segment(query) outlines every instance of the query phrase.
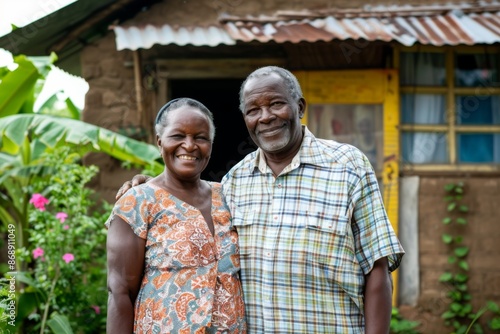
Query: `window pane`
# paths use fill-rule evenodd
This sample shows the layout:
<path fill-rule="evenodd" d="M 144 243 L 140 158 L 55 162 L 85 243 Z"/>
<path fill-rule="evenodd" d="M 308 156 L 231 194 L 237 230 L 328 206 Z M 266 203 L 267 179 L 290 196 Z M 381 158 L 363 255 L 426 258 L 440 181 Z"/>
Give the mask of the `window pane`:
<path fill-rule="evenodd" d="M 445 100 L 445 96 L 441 95 L 427 94 L 401 94 L 401 111 L 402 113 L 401 118 L 403 124 L 444 124 L 446 119 Z"/>
<path fill-rule="evenodd" d="M 382 105 L 374 104 L 312 104 L 308 106 L 308 127 L 314 135 L 320 138 L 332 139 L 342 143 L 352 144 L 361 150 L 369 159 L 376 172 L 381 172 L 383 167 L 383 118 Z"/>
<path fill-rule="evenodd" d="M 400 71 L 400 82 L 402 86 L 444 86 L 446 81 L 445 64 L 445 57 L 443 53 L 411 53 L 401 52 Z"/>
<path fill-rule="evenodd" d="M 481 134 L 477 133 L 475 134 L 461 134 L 457 135 L 457 147 L 458 151 L 457 154 L 460 163 L 500 163 L 500 134 Z"/>
<path fill-rule="evenodd" d="M 456 118 L 457 124 L 472 125 L 496 125 L 500 124 L 500 96 L 491 96 L 477 95 L 475 96 L 457 96 L 456 99 L 457 114 Z"/>
<path fill-rule="evenodd" d="M 416 132 L 402 132 L 402 147 L 403 163 L 421 164 L 432 163 L 448 163 L 448 158 L 446 134 L 442 133 Z"/>
<path fill-rule="evenodd" d="M 499 86 L 499 78 L 500 56 L 499 54 L 456 54 L 455 84 L 460 87 L 464 87 Z"/>

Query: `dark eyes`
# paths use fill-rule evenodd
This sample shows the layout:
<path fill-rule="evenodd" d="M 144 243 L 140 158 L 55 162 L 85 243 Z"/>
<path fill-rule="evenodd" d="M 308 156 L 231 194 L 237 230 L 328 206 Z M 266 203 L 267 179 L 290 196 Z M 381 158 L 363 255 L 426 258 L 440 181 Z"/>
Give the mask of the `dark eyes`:
<path fill-rule="evenodd" d="M 246 111 L 247 116 L 248 115 L 252 115 L 257 113 L 260 109 L 258 108 L 253 108 Z"/>
<path fill-rule="evenodd" d="M 277 102 L 273 102 L 270 106 L 271 109 L 277 109 L 282 108 L 285 104 L 284 102 L 278 101 Z"/>
<path fill-rule="evenodd" d="M 210 138 L 208 136 L 202 135 L 198 135 L 200 136 L 195 136 L 195 140 L 211 141 L 210 140 Z M 180 140 L 186 137 L 185 135 L 181 134 L 172 134 L 174 135 L 170 135 L 170 138 L 176 139 Z"/>
<path fill-rule="evenodd" d="M 275 101 L 270 103 L 268 108 L 272 109 L 276 109 L 281 108 L 284 104 L 285 106 L 285 102 L 281 101 Z M 254 115 L 260 112 L 261 108 L 259 107 L 255 107 L 247 110 L 246 111 L 246 115 Z"/>

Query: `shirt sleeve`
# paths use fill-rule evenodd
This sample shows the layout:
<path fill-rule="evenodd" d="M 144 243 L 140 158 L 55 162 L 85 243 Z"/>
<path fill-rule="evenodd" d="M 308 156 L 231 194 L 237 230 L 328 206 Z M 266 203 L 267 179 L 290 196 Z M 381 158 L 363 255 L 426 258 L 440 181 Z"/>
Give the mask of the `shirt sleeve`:
<path fill-rule="evenodd" d="M 352 228 L 356 249 L 356 256 L 365 275 L 369 273 L 372 269 L 375 261 L 386 256 L 389 262 L 389 271 L 391 272 L 395 270 L 399 267 L 404 251 L 390 222 L 383 203 L 376 176 L 366 157 L 364 157 L 364 167 L 359 169 L 360 173 L 359 181 L 355 187 L 352 195 L 354 204 L 353 215 Z"/>
<path fill-rule="evenodd" d="M 143 239 L 147 239 L 148 227 L 148 223 L 147 219 L 148 215 L 149 202 L 145 193 L 142 189 L 136 189 L 138 187 L 130 189 L 116 202 L 108 219 L 105 224 L 108 229 L 115 215 L 119 217 L 129 224 L 135 234 Z"/>

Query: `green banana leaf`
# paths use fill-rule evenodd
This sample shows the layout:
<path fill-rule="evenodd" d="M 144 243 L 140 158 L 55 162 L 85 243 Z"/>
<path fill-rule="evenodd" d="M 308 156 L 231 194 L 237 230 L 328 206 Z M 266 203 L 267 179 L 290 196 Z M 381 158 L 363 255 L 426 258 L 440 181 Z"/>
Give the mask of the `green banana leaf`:
<path fill-rule="evenodd" d="M 92 152 L 102 152 L 118 159 L 142 166 L 148 166 L 156 173 L 162 173 L 163 165 L 157 161 L 158 155 L 156 147 L 152 145 L 132 139 L 103 128 L 77 120 L 46 115 L 30 114 L 18 114 L 0 118 L 0 152 L 14 156 L 20 154 L 25 146 L 25 138 L 29 138 L 32 146 L 29 157 L 24 157 L 23 160 L 36 161 L 40 154 L 47 148 L 55 148 L 62 145 L 73 145 L 81 153 Z"/>
<path fill-rule="evenodd" d="M 28 106 L 23 107 L 26 103 L 30 104 L 33 99 L 34 90 L 38 79 L 40 78 L 40 74 L 34 64 L 24 56 L 17 56 L 14 61 L 19 65 L 16 69 L 3 76 L 0 85 L 0 117 L 3 117 L 19 113 L 21 109 L 27 110 Z"/>
<path fill-rule="evenodd" d="M 47 325 L 50 327 L 54 334 L 73 334 L 69 321 L 67 317 L 62 315 L 55 312 L 53 312 L 51 316 L 51 319 L 47 321 Z"/>
<path fill-rule="evenodd" d="M 69 118 L 79 120 L 81 119 L 81 111 L 73 102 L 70 98 L 65 98 L 64 103 L 62 109 L 60 105 L 62 101 L 57 95 L 63 91 L 59 91 L 54 94 L 45 101 L 42 106 L 38 109 L 37 113 L 42 114 L 51 115 Z"/>
<path fill-rule="evenodd" d="M 79 119 L 77 120 L 81 119 L 81 111 L 73 102 L 70 98 L 66 98 L 65 101 L 67 109 L 68 110 L 70 115 L 68 118 Z"/>
<path fill-rule="evenodd" d="M 11 72 L 8 68 L 9 67 L 0 67 L 0 80 L 2 80 L 2 78 L 6 75 Z"/>
<path fill-rule="evenodd" d="M 52 53 L 50 56 L 36 57 L 27 57 L 23 55 L 14 56 L 14 61 L 17 65 L 17 68 L 11 71 L 8 67 L 4 67 L 0 68 L 0 117 L 21 113 L 33 113 L 33 107 L 35 102 L 43 88 L 47 74 L 51 71 L 53 64 L 57 59 L 56 53 Z"/>

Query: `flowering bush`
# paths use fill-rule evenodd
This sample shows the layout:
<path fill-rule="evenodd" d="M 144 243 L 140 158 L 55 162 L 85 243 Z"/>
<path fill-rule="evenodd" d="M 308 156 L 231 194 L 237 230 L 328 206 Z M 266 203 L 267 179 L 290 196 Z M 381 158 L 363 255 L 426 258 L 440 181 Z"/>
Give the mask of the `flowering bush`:
<path fill-rule="evenodd" d="M 24 332 L 44 332 L 47 327 L 51 327 L 51 314 L 58 314 L 67 318 L 74 332 L 79 333 L 97 333 L 105 331 L 105 315 L 107 301 L 105 253 L 106 232 L 104 223 L 110 211 L 108 205 L 104 204 L 104 210 L 99 210 L 92 198 L 93 192 L 85 186 L 97 172 L 96 166 L 85 167 L 78 163 L 79 156 L 71 153 L 66 148 L 45 158 L 53 170 L 50 177 L 35 181 L 31 186 L 31 194 L 29 213 L 29 246 L 19 251 L 19 256 L 29 264 L 28 281 L 30 285 L 25 292 L 37 291 L 37 305 L 24 325 Z"/>

